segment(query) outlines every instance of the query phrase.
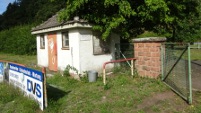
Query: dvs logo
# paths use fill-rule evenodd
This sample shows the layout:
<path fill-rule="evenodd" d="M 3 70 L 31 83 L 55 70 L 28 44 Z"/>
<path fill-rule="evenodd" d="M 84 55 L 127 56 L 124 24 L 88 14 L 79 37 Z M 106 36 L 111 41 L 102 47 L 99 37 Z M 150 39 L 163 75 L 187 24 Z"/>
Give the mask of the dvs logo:
<path fill-rule="evenodd" d="M 40 84 L 35 83 L 32 81 L 28 79 L 27 80 L 27 90 L 31 93 L 32 93 L 38 97 L 39 98 L 41 98 L 42 94 L 41 92 L 41 88 Z"/>

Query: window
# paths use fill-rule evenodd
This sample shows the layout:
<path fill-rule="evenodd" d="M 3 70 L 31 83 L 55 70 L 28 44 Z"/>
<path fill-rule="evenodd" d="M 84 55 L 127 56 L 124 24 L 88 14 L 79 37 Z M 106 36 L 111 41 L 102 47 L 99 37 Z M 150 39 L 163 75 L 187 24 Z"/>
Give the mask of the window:
<path fill-rule="evenodd" d="M 110 41 L 109 40 L 103 41 L 105 40 L 102 40 L 101 34 L 96 32 L 94 32 L 93 35 L 93 54 L 96 55 L 106 54 L 110 53 L 109 47 Z"/>
<path fill-rule="evenodd" d="M 62 49 L 69 49 L 69 39 L 68 32 L 64 32 L 63 34 L 62 32 Z"/>
<path fill-rule="evenodd" d="M 45 40 L 44 35 L 41 35 L 40 38 L 40 47 L 41 49 L 45 49 Z"/>

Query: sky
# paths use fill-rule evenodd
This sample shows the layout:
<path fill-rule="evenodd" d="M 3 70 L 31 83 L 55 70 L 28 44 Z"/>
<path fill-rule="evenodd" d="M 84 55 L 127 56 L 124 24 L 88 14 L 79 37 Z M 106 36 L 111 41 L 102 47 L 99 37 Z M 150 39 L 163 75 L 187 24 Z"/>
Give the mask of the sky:
<path fill-rule="evenodd" d="M 0 0 L 0 13 L 1 15 L 4 11 L 5 12 L 6 9 L 9 3 L 12 3 L 16 0 Z"/>

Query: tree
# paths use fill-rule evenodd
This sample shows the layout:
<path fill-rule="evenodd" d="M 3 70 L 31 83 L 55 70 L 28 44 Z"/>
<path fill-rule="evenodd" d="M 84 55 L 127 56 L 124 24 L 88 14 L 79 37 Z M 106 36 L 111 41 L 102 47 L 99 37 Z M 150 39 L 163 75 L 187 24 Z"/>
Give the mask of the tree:
<path fill-rule="evenodd" d="M 79 16 L 79 17 L 87 20 L 94 25 L 92 29 L 101 31 L 103 39 L 105 39 L 109 36 L 111 32 L 118 32 L 122 36 L 126 38 L 130 37 L 134 37 L 142 33 L 147 30 L 163 33 L 162 31 L 168 31 L 172 32 L 172 37 L 174 37 L 177 26 L 180 24 L 180 21 L 193 15 L 198 12 L 197 7 L 197 1 L 187 0 L 68 0 L 66 8 L 60 12 L 60 16 L 59 18 L 61 21 L 71 19 L 75 16 Z"/>
<path fill-rule="evenodd" d="M 29 24 L 36 23 L 38 24 L 46 20 L 60 10 L 65 7 L 65 4 L 66 0 L 62 0 L 56 1 L 51 2 L 50 0 L 16 0 L 15 2 L 11 3 L 7 6 L 7 10 L 1 15 L 0 16 L 0 31 L 6 29 L 8 29 L 15 26 Z"/>

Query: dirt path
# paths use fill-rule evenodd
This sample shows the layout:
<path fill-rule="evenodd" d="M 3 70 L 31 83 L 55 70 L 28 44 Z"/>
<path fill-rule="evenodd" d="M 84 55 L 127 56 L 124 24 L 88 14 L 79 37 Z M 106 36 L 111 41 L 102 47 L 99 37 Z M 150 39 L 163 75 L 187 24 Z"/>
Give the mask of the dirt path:
<path fill-rule="evenodd" d="M 157 94 L 155 94 L 143 100 L 142 104 L 138 105 L 137 110 L 142 110 L 147 113 L 167 113 L 175 111 L 176 112 L 182 111 L 183 109 L 189 106 L 185 101 L 172 91 L 171 90 L 169 91 L 164 92 Z M 168 108 L 166 107 L 169 106 Z"/>
<path fill-rule="evenodd" d="M 152 94 L 154 95 L 148 97 L 141 101 L 143 102 L 137 106 L 137 111 L 139 111 L 141 110 L 147 113 L 154 113 L 158 112 L 161 113 L 178 112 L 183 112 L 184 109 L 190 106 L 189 105 L 186 101 L 185 101 L 179 96 L 174 92 L 170 90 L 168 91 L 156 94 Z M 196 98 L 200 97 L 200 92 L 198 95 L 197 93 L 201 91 L 201 61 L 192 61 L 191 65 L 192 69 L 192 79 L 193 97 L 193 104 L 196 104 L 197 102 Z M 168 108 L 166 107 L 169 106 Z"/>

